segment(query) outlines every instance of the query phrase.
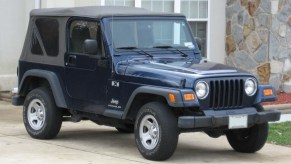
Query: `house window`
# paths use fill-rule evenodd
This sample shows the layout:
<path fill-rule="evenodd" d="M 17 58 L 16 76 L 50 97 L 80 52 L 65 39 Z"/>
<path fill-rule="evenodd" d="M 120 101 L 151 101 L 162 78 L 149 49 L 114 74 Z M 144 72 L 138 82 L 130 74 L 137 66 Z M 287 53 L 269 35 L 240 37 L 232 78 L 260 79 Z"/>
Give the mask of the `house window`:
<path fill-rule="evenodd" d="M 181 13 L 185 14 L 189 19 L 207 19 L 208 17 L 208 0 L 181 0 Z"/>
<path fill-rule="evenodd" d="M 208 0 L 181 0 L 181 7 L 180 12 L 186 16 L 189 23 L 191 27 L 193 34 L 194 37 L 200 37 L 202 40 L 202 47 L 201 52 L 203 56 L 203 57 L 207 57 L 207 35 L 208 15 Z"/>
<path fill-rule="evenodd" d="M 142 0 L 141 3 L 141 7 L 152 11 L 163 12 L 174 12 L 174 0 Z"/>
<path fill-rule="evenodd" d="M 193 35 L 194 37 L 198 37 L 201 38 L 202 42 L 201 49 L 201 53 L 203 57 L 207 57 L 207 49 L 206 45 L 207 41 L 207 22 L 201 22 L 189 21 L 190 26 L 192 30 Z"/>
<path fill-rule="evenodd" d="M 135 6 L 135 1 L 133 0 L 105 0 L 105 5 L 108 6 Z"/>

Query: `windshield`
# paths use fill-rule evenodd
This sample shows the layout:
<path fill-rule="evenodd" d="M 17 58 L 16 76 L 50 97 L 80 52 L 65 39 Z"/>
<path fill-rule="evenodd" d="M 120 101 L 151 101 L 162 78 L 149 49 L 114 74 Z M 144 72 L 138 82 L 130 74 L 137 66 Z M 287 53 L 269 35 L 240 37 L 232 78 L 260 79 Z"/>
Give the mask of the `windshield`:
<path fill-rule="evenodd" d="M 182 48 L 193 49 L 195 48 L 190 31 L 185 20 L 171 20 L 167 19 L 163 20 L 152 19 L 140 20 L 135 20 L 115 19 L 110 21 L 111 35 L 114 47 L 117 49 L 135 48 L 144 49 L 153 48 L 157 48 L 162 46 L 166 46 L 178 48 Z"/>

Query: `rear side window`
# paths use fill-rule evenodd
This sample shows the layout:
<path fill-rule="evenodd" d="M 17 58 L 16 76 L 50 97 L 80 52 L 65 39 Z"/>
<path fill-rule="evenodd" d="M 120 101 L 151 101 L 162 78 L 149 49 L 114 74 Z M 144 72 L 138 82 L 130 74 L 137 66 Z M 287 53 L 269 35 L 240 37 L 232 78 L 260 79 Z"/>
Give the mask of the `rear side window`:
<path fill-rule="evenodd" d="M 56 19 L 48 18 L 40 18 L 35 21 L 35 23 L 37 28 L 40 35 L 42 41 L 44 45 L 45 50 L 48 56 L 57 56 L 59 52 L 59 24 L 57 20 Z"/>
<path fill-rule="evenodd" d="M 36 33 L 35 35 L 35 31 L 33 31 L 31 42 L 31 50 L 32 54 L 39 55 L 43 55 L 43 53 L 38 39 L 37 38 Z"/>

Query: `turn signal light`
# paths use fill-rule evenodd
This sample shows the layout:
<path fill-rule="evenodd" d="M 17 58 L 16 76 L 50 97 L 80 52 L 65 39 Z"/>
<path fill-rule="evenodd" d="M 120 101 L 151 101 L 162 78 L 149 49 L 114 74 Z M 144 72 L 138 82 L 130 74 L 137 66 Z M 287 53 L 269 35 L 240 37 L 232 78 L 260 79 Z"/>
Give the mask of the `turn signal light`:
<path fill-rule="evenodd" d="M 171 102 L 174 103 L 176 102 L 175 95 L 171 93 L 168 95 Z"/>
<path fill-rule="evenodd" d="M 195 99 L 195 98 L 194 94 L 184 94 L 184 100 L 187 101 L 191 101 Z"/>
<path fill-rule="evenodd" d="M 264 89 L 264 96 L 272 96 L 273 94 L 273 90 L 271 89 Z"/>

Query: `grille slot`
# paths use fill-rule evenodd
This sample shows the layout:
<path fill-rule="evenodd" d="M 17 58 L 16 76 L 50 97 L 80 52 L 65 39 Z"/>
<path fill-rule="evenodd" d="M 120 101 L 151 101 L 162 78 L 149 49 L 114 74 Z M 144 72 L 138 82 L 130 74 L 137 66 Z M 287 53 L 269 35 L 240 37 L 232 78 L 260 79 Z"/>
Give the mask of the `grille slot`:
<path fill-rule="evenodd" d="M 224 108 L 237 108 L 242 106 L 243 98 L 244 85 L 244 81 L 241 79 L 235 79 L 231 80 L 211 80 L 209 84 L 210 84 L 210 91 L 209 96 L 210 94 L 209 108 L 215 109 Z"/>

